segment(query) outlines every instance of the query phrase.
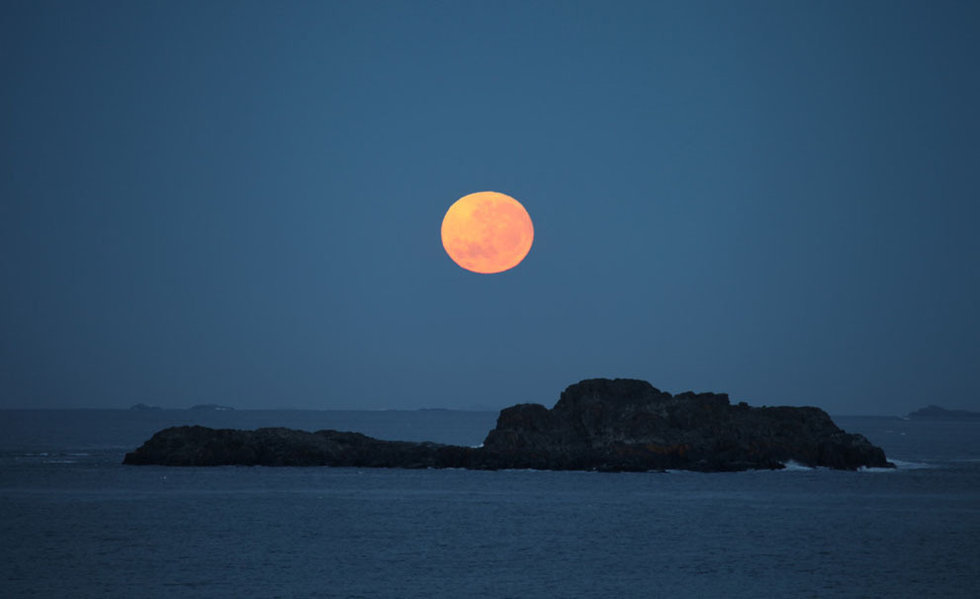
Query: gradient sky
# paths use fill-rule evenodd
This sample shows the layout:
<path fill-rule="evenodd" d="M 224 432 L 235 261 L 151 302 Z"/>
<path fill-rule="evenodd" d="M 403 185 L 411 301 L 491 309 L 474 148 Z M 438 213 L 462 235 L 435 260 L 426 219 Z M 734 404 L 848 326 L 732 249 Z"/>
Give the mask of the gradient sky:
<path fill-rule="evenodd" d="M 639 377 L 666 391 L 718 391 L 753 404 L 817 405 L 837 414 L 902 414 L 927 404 L 980 410 L 980 3 L 968 2 L 115 2 L 41 1 L 0 3 L 0 407 L 125 407 L 140 402 L 176 408 L 210 401 L 245 408 L 492 408 L 523 402 L 554 403 L 564 386 L 589 377 Z M 478 275 L 460 269 L 445 254 L 438 235 L 444 211 L 460 196 L 487 189 L 520 199 L 534 219 L 536 242 L 523 264 L 500 275 Z"/>

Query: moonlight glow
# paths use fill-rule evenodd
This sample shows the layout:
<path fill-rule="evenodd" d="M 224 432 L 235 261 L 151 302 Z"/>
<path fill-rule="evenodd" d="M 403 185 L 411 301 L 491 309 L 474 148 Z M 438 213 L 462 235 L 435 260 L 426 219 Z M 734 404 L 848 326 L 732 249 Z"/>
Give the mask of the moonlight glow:
<path fill-rule="evenodd" d="M 518 201 L 507 195 L 495 192 L 480 192 L 463 196 L 451 206 L 443 219 L 441 233 L 443 245 L 450 258 L 464 269 L 483 274 L 497 273 L 511 269 L 523 260 L 532 246 L 534 234 L 532 222 L 528 213 Z"/>

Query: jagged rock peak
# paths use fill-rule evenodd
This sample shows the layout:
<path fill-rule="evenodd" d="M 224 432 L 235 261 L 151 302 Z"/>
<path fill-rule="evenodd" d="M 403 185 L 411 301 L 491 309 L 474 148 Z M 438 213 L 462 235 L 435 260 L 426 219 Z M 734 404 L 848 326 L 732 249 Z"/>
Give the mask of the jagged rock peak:
<path fill-rule="evenodd" d="M 579 410 L 588 405 L 600 403 L 613 406 L 628 404 L 646 406 L 665 403 L 673 399 L 698 399 L 724 405 L 729 403 L 727 394 L 703 393 L 696 394 L 689 391 L 673 396 L 669 392 L 661 391 L 645 380 L 622 378 L 611 379 L 605 378 L 584 379 L 567 387 L 562 393 L 554 408 L 557 412 Z"/>
<path fill-rule="evenodd" d="M 615 403 L 647 403 L 671 398 L 670 394 L 661 391 L 646 381 L 634 379 L 616 378 L 618 379 L 597 378 L 587 379 L 568 386 L 562 393 L 553 409 L 560 411 L 576 409 L 586 405 L 598 402 Z"/>

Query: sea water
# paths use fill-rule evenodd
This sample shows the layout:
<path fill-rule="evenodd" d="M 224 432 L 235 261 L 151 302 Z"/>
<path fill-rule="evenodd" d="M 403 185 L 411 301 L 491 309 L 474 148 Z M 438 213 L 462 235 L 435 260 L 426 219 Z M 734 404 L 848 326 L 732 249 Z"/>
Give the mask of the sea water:
<path fill-rule="evenodd" d="M 186 468 L 122 466 L 122 457 L 163 425 L 201 421 L 208 425 L 245 427 L 279 424 L 301 428 L 357 429 L 384 438 L 422 439 L 476 445 L 493 423 L 494 414 L 471 412 L 241 412 L 9 411 L 0 413 L 0 597 L 665 597 L 978 597 L 980 586 L 980 423 L 920 422 L 868 417 L 834 418 L 846 431 L 864 433 L 898 464 L 898 469 L 843 472 L 794 466 L 781 471 L 706 474 L 685 472 L 633 473 L 229 467 Z"/>

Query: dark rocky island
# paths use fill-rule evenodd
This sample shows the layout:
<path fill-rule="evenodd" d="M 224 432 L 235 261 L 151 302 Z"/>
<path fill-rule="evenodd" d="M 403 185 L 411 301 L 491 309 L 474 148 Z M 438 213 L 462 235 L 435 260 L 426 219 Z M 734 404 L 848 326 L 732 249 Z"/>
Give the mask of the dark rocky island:
<path fill-rule="evenodd" d="M 675 395 L 658 390 L 645 381 L 625 379 L 591 379 L 567 387 L 552 410 L 538 404 L 519 404 L 501 411 L 496 425 L 480 448 L 436 444 L 378 440 L 361 434 L 328 430 L 309 432 L 280 428 L 265 428 L 252 431 L 210 429 L 198 426 L 172 427 L 159 432 L 124 459 L 124 464 L 188 466 L 236 465 L 504 469 L 635 471 L 679 469 L 709 472 L 783 468 L 790 460 L 806 466 L 851 470 L 863 467 L 892 467 L 881 450 L 861 435 L 847 433 L 837 427 L 824 411 L 814 407 L 751 407 L 743 403 L 730 405 L 727 394 L 687 392 Z"/>
<path fill-rule="evenodd" d="M 980 421 L 980 412 L 976 412 L 965 410 L 947 409 L 933 405 L 917 410 L 908 414 L 908 418 L 916 420 L 955 420 L 959 421 L 963 420 Z"/>

